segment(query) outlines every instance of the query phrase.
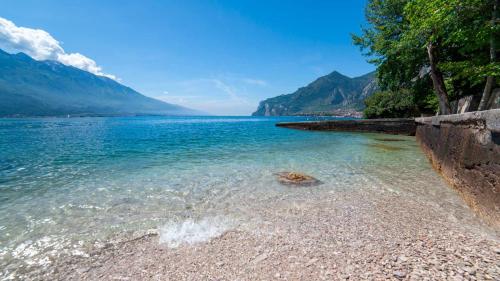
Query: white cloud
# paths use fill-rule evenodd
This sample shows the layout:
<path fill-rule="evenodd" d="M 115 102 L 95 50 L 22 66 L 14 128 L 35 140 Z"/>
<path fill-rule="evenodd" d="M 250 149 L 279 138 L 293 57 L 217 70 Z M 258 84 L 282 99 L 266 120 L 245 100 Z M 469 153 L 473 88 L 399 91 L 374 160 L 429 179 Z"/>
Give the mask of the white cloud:
<path fill-rule="evenodd" d="M 218 79 L 207 79 L 207 80 L 215 85 L 215 87 L 227 94 L 231 99 L 236 100 L 241 100 L 241 99 L 236 92 L 236 89 L 233 87 L 229 85 Z"/>
<path fill-rule="evenodd" d="M 258 79 L 248 78 L 243 78 L 242 81 L 248 84 L 253 85 L 262 86 L 266 86 L 268 85 L 266 81 Z"/>
<path fill-rule="evenodd" d="M 247 106 L 253 104 L 246 98 L 247 94 L 244 94 L 241 89 L 226 82 L 220 79 L 200 79 L 200 81 L 205 81 L 212 84 L 214 87 L 229 97 L 229 100 L 223 99 L 226 104 L 233 106 Z"/>
<path fill-rule="evenodd" d="M 183 105 L 187 107 L 191 107 L 190 104 L 197 101 L 203 100 L 204 97 L 199 95 L 172 95 L 167 91 L 163 91 L 163 95 L 153 96 L 153 97 L 164 101 L 170 103 L 181 105 Z"/>
<path fill-rule="evenodd" d="M 23 52 L 37 60 L 52 60 L 87 71 L 94 74 L 107 77 L 113 79 L 118 79 L 113 75 L 104 73 L 101 67 L 93 60 L 79 53 L 66 53 L 59 42 L 47 32 L 43 30 L 16 26 L 13 22 L 0 17 L 0 49 L 10 53 L 14 53 Z"/>

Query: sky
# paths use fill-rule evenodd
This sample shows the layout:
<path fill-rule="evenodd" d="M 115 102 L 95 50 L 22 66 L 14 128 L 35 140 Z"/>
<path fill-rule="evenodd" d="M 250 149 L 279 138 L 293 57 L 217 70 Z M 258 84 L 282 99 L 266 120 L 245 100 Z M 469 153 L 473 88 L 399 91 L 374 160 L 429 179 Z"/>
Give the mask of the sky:
<path fill-rule="evenodd" d="M 365 0 L 333 1 L 249 1 L 245 0 L 193 1 L 188 0 L 176 1 L 144 0 L 138 1 L 56 0 L 1 0 L 0 21 L 0 48 L 12 53 L 22 51 L 39 60 L 51 59 L 117 80 L 145 95 L 216 115 L 249 115 L 257 108 L 259 101 L 274 96 L 291 93 L 318 78 L 335 70 L 351 77 L 359 76 L 374 70 L 351 40 L 351 33 L 358 33 L 365 22 L 364 17 Z"/>

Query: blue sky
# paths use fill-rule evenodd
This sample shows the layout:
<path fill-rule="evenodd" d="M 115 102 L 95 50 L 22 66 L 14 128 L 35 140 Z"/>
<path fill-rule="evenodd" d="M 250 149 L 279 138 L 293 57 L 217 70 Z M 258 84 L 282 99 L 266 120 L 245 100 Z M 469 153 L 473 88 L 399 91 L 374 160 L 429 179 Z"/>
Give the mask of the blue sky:
<path fill-rule="evenodd" d="M 104 1 L 2 0 L 0 17 L 12 22 L 15 26 L 44 30 L 57 41 L 67 54 L 78 53 L 94 61 L 103 73 L 114 75 L 124 84 L 152 97 L 219 115 L 247 115 L 255 110 L 260 100 L 277 95 L 289 93 L 321 76 L 336 70 L 349 76 L 359 76 L 374 69 L 351 42 L 350 33 L 359 31 L 364 21 L 364 0 L 336 1 L 178 1 Z"/>

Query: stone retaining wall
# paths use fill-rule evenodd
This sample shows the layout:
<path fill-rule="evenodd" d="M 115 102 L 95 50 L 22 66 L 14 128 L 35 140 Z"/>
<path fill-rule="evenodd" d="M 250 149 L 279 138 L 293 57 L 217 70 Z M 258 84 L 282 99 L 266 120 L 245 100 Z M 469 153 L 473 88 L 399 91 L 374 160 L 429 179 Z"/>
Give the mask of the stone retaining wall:
<path fill-rule="evenodd" d="M 415 120 L 412 118 L 397 118 L 393 119 L 365 119 L 343 120 L 314 121 L 308 122 L 299 122 L 279 123 L 275 126 L 297 129 L 308 130 L 333 131 L 367 132 L 394 134 L 409 135 L 415 135 L 416 129 Z"/>
<path fill-rule="evenodd" d="M 486 221 L 500 230 L 500 109 L 486 111 L 431 117 L 417 118 L 416 138 L 424 152 L 429 158 L 433 165 L 443 176 L 462 196 L 471 207 L 484 217 Z"/>

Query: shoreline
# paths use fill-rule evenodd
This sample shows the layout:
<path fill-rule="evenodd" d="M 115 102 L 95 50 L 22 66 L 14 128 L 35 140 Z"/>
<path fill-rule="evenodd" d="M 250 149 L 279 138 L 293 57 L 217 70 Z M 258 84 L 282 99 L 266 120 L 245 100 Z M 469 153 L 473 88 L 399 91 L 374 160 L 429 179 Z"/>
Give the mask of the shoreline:
<path fill-rule="evenodd" d="M 39 280 L 155 280 L 159 279 L 184 280 L 245 280 L 266 279 L 270 280 L 323 279 L 374 279 L 407 280 L 463 278 L 471 280 L 494 280 L 500 278 L 500 265 L 494 263 L 500 255 L 499 233 L 478 221 L 472 211 L 464 205 L 459 206 L 456 215 L 445 212 L 449 206 L 428 202 L 418 194 L 404 194 L 386 190 L 363 188 L 362 190 L 338 191 L 313 198 L 285 198 L 268 208 L 254 209 L 255 215 L 260 220 L 245 226 L 239 225 L 214 238 L 200 243 L 184 244 L 172 249 L 160 243 L 158 234 L 150 234 L 90 252 L 88 257 L 74 256 L 56 260 L 48 267 L 33 271 L 22 279 Z"/>

